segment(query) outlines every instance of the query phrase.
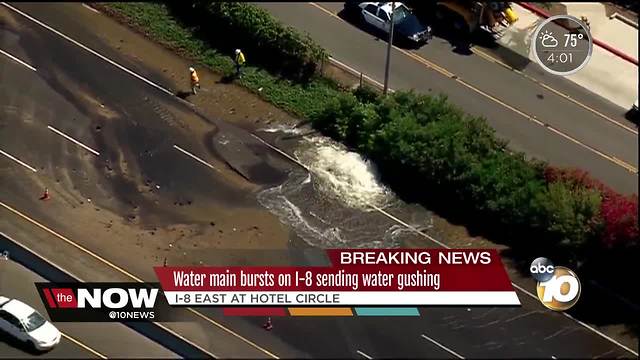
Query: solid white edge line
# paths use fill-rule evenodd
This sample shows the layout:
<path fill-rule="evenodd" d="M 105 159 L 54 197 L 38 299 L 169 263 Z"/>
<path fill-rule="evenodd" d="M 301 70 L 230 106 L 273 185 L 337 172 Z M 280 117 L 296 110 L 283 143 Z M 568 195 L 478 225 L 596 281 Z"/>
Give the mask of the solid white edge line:
<path fill-rule="evenodd" d="M 444 350 L 451 354 L 460 359 L 465 359 L 464 357 L 452 350 L 436 341 L 432 339 L 426 335 L 425 334 L 421 334 L 421 337 L 427 340 Z"/>
<path fill-rule="evenodd" d="M 101 155 L 100 154 L 99 152 L 87 146 L 67 135 L 61 131 L 49 125 L 48 124 L 47 128 L 63 137 L 72 142 L 78 145 L 97 156 Z"/>
<path fill-rule="evenodd" d="M 37 72 L 36 68 L 23 61 L 12 55 L 0 49 L 0 53 L 1 53 L 6 56 L 24 66 L 35 72 L 36 70 Z"/>
<path fill-rule="evenodd" d="M 4 2 L 1 2 L 2 5 L 23 16 L 41 26 L 53 32 L 67 40 L 91 53 L 133 76 L 162 91 L 173 96 L 173 93 L 159 85 L 141 76 L 109 59 L 93 50 L 65 35 L 36 19 Z M 564 315 L 584 326 L 586 328 L 628 351 L 638 357 L 638 353 L 627 347 L 617 341 L 588 325 L 563 312 Z M 265 144 L 308 170 L 308 167 L 307 167 L 284 152 L 263 140 L 256 135 L 251 134 L 256 138 Z M 512 285 L 526 294 L 537 299 L 537 296 L 534 295 L 516 284 L 512 283 Z M 418 230 L 417 232 L 427 237 L 430 237 Z"/>
<path fill-rule="evenodd" d="M 10 5 L 5 2 L 1 2 L 2 5 L 17 13 L 41 26 L 50 31 L 60 36 L 66 40 L 74 44 L 98 57 L 116 67 L 154 87 L 172 96 L 175 96 L 172 92 L 161 86 L 157 84 L 113 61 L 95 51 L 62 33 L 58 31 L 38 20 L 16 8 Z"/>
<path fill-rule="evenodd" d="M 12 237 L 0 231 L 0 234 L 16 244 L 60 271 L 70 276 L 81 283 L 86 283 L 80 277 L 65 269 L 55 263 L 24 244 L 16 240 Z M 151 322 L 155 325 L 159 327 L 203 352 L 210 355 L 214 358 L 218 359 L 218 356 L 194 343 L 190 340 L 186 338 L 160 323 L 156 322 Z M 152 340 L 146 336 L 139 333 L 142 336 L 154 342 L 175 354 L 175 353 L 158 342 Z M 108 358 L 103 356 L 96 351 L 95 354 L 105 359 Z M 82 346 L 80 342 L 72 338 L 69 339 L 75 342 Z M 9 254 L 9 259 L 11 259 L 11 254 Z"/>
<path fill-rule="evenodd" d="M 0 154 L 1 154 L 12 160 L 21 165 L 25 167 L 34 172 L 37 172 L 37 170 L 29 165 L 20 160 L 8 153 L 2 150 L 0 150 Z"/>
<path fill-rule="evenodd" d="M 329 59 L 330 61 L 335 63 L 339 66 L 352 73 L 354 75 L 358 77 L 361 73 L 363 78 L 373 83 L 377 86 L 384 89 L 384 85 L 378 81 L 363 73 L 358 71 L 352 67 L 330 56 Z M 393 92 L 396 90 L 389 88 L 389 92 Z"/>
<path fill-rule="evenodd" d="M 174 144 L 174 146 L 173 147 L 186 155 L 203 164 L 208 167 L 217 171 L 218 171 L 218 169 L 212 165 L 202 159 L 191 153 Z"/>
<path fill-rule="evenodd" d="M 85 3 L 82 3 L 82 6 L 91 11 L 95 13 L 100 14 L 100 13 L 101 12 L 96 9 L 90 6 Z"/>
<path fill-rule="evenodd" d="M 357 350 L 356 353 L 369 360 L 372 360 L 373 358 L 360 350 Z"/>

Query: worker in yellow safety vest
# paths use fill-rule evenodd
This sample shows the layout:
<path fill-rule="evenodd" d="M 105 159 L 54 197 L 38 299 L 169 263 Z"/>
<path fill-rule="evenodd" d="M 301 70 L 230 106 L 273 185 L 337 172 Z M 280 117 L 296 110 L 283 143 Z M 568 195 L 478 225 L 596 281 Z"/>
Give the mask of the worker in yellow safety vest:
<path fill-rule="evenodd" d="M 200 88 L 200 84 L 199 79 L 197 73 L 193 67 L 190 67 L 189 70 L 190 74 L 191 86 L 192 94 L 196 96 L 197 91 L 195 90 Z"/>
<path fill-rule="evenodd" d="M 240 78 L 242 77 L 241 70 L 242 66 L 244 66 L 245 62 L 246 62 L 245 57 L 241 49 L 236 49 L 235 52 L 235 59 L 234 59 L 236 66 L 236 77 Z"/>

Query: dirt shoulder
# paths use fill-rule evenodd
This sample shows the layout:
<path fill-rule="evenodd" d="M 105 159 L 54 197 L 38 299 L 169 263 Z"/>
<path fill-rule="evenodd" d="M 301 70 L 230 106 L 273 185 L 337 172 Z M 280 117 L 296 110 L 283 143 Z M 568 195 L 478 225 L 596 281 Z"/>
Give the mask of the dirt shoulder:
<path fill-rule="evenodd" d="M 223 119 L 248 129 L 256 129 L 272 123 L 297 124 L 301 120 L 267 102 L 256 94 L 236 84 L 223 82 L 221 74 L 216 73 L 199 64 L 198 68 L 203 91 L 196 96 L 189 96 L 185 99 L 191 102 L 206 116 Z M 109 14 L 114 20 L 104 17 L 100 18 L 97 36 L 104 42 L 117 49 L 121 55 L 141 64 L 164 76 L 173 89 L 180 89 L 184 91 L 188 89 L 188 67 L 193 65 L 193 61 L 187 58 L 178 50 L 172 49 L 165 44 L 158 45 L 142 30 L 111 11 L 107 12 L 104 5 L 96 5 L 101 11 Z M 434 235 L 452 247 L 496 248 L 507 251 L 505 247 L 483 238 L 472 235 L 464 226 L 453 224 L 443 218 L 434 215 Z M 628 334 L 625 326 L 618 323 L 604 322 L 598 328 L 610 336 L 620 339 L 624 343 L 634 347 L 637 340 Z M 519 284 L 530 291 L 535 289 L 535 285 L 527 275 L 520 272 L 517 265 L 506 256 L 505 261 L 510 275 L 514 282 Z M 339 75 L 337 80 L 347 86 L 352 86 L 359 80 L 341 70 L 335 70 Z M 419 247 L 423 244 L 417 240 L 414 246 Z M 118 23 L 128 25 L 129 28 L 118 26 Z"/>

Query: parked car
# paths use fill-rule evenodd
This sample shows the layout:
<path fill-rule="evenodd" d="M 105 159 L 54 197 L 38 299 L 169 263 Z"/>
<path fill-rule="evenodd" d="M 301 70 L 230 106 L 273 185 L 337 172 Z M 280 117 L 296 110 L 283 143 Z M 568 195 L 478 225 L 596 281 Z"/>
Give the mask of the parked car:
<path fill-rule="evenodd" d="M 432 36 L 432 31 L 430 26 L 422 24 L 406 5 L 400 2 L 396 2 L 393 11 L 391 2 L 368 2 L 346 1 L 344 8 L 346 14 L 358 19 L 362 22 L 375 28 L 389 35 L 392 18 L 394 25 L 394 38 L 403 40 L 413 45 L 418 45 L 428 42 Z"/>
<path fill-rule="evenodd" d="M 50 350 L 60 342 L 61 334 L 57 328 L 43 317 L 40 313 L 28 305 L 18 300 L 0 296 L 0 330 L 26 343 L 36 349 L 42 351 Z"/>

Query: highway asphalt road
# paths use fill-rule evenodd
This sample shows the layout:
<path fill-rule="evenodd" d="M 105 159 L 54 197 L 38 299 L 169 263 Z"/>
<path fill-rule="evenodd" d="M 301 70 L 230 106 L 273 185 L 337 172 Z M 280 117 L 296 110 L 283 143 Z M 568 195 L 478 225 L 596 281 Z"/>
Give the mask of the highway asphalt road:
<path fill-rule="evenodd" d="M 424 93 L 442 93 L 468 113 L 485 117 L 500 137 L 509 140 L 511 148 L 556 165 L 582 168 L 621 192 L 628 193 L 638 192 L 638 143 L 637 128 L 623 117 L 626 109 L 621 109 L 602 98 L 561 78 L 545 75 L 536 64 L 530 63 L 520 69 L 526 74 L 546 83 L 557 91 L 578 100 L 583 106 L 577 104 L 496 63 L 475 54 L 464 55 L 454 52 L 450 42 L 435 36 L 430 43 L 416 50 L 393 49 L 390 76 L 390 87 L 394 89 L 412 89 Z M 375 34 L 357 27 L 337 16 L 342 9 L 342 3 L 264 3 L 255 3 L 284 23 L 307 33 L 336 59 L 380 82 L 384 79 L 386 41 L 376 38 Z M 530 117 L 553 127 L 553 131 L 543 125 L 531 121 Z M 585 106 L 604 114 L 608 119 L 587 110 Z"/>
<path fill-rule="evenodd" d="M 174 142 L 204 157 L 206 162 L 219 166 L 220 158 L 203 147 L 196 123 L 215 124 L 221 134 L 233 135 L 243 144 L 255 146 L 246 132 L 222 121 L 202 118 L 181 101 L 21 16 L 0 6 L 0 18 L 10 24 L 9 29 L 0 29 L 0 49 L 25 62 L 30 66 L 5 58 L 0 58 L 0 112 L 0 148 L 23 163 L 4 157 L 0 161 L 0 212 L 0 230 L 25 243 L 84 279 L 121 281 L 138 279 L 155 280 L 151 266 L 161 264 L 166 245 L 164 237 L 142 236 L 126 231 L 140 219 L 154 218 L 157 222 L 196 221 L 190 212 L 174 210 L 168 199 L 181 196 L 198 199 L 197 204 L 220 203 L 228 213 L 251 207 L 256 201 L 224 170 L 219 173 L 171 148 Z M 263 318 L 223 318 L 218 310 L 200 309 L 210 320 L 194 319 L 192 326 L 172 325 L 173 329 L 215 354 L 227 357 L 374 357 L 440 358 L 461 356 L 468 357 L 557 357 L 630 356 L 625 350 L 560 314 L 544 310 L 537 301 L 519 293 L 523 308 L 445 308 L 425 309 L 421 318 L 276 318 L 274 332 L 265 332 L 260 327 Z M 164 86 L 172 83 L 161 72 L 122 55 L 102 42 L 91 32 L 106 31 L 112 24 L 76 4 L 16 4 L 15 6 L 64 33 Z M 269 158 L 269 149 L 263 146 L 258 148 L 264 171 L 287 171 L 292 165 Z M 196 263 L 214 255 L 202 242 L 199 249 L 180 249 L 189 259 L 178 257 L 171 260 Z M 45 185 L 55 190 L 54 199 L 44 205 L 35 197 Z M 141 178 L 152 178 L 159 191 L 138 190 L 144 181 L 128 178 L 132 173 Z M 131 224 L 123 226 L 108 219 L 129 219 Z M 47 126 L 63 132 L 69 137 L 62 136 Z M 243 156 L 238 156 L 234 161 L 243 162 Z"/>
<path fill-rule="evenodd" d="M 64 334 L 60 344 L 51 351 L 44 354 L 44 357 L 67 358 L 122 358 L 126 357 L 179 358 L 177 355 L 122 324 L 116 323 L 53 323 Z M 18 299 L 33 307 L 46 317 L 49 317 L 34 284 L 36 282 L 46 282 L 45 279 L 21 265 L 9 259 L 10 260 L 0 260 L 0 294 L 12 298 Z M 42 357 L 41 355 L 31 352 L 25 347 L 18 344 L 3 333 L 0 337 L 0 358 L 11 358 Z"/>

